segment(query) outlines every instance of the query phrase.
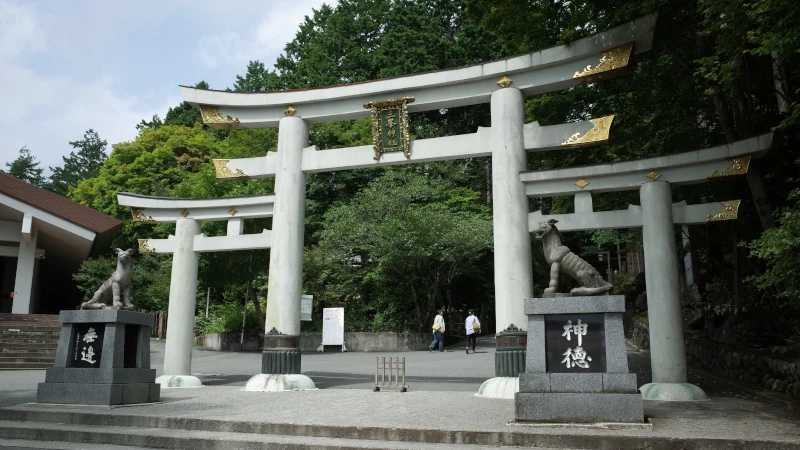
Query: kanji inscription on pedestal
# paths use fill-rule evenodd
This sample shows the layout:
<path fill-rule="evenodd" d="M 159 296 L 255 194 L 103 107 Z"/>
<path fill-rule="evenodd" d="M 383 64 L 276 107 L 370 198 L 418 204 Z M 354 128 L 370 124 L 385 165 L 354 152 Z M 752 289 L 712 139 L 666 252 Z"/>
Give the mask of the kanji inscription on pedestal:
<path fill-rule="evenodd" d="M 96 368 L 100 367 L 103 343 L 103 336 L 105 328 L 105 324 L 101 323 L 96 324 L 91 323 L 78 325 L 74 327 L 71 346 L 72 350 L 69 360 L 69 367 L 88 368 Z"/>
<path fill-rule="evenodd" d="M 545 345 L 547 357 L 547 372 L 575 373 L 588 372 L 606 372 L 604 314 L 565 314 L 563 315 L 545 315 Z"/>

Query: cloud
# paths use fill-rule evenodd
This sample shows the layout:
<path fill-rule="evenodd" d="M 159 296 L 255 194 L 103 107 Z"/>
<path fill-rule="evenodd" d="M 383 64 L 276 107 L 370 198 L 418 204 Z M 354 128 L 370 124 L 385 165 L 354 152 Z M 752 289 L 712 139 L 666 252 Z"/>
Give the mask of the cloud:
<path fill-rule="evenodd" d="M 67 142 L 81 139 L 85 130 L 92 128 L 110 144 L 134 139 L 137 133 L 135 126 L 141 119 L 149 119 L 154 113 L 163 114 L 169 106 L 180 103 L 177 93 L 172 97 L 155 95 L 131 96 L 120 96 L 113 77 L 101 74 L 88 79 L 76 79 L 64 74 L 45 74 L 27 67 L 23 60 L 31 52 L 47 53 L 47 35 L 41 25 L 47 22 L 46 14 L 29 7 L 0 2 L 0 95 L 4 107 L 0 109 L 0 167 L 16 158 L 18 149 L 26 145 L 40 161 L 43 168 L 61 165 L 61 156 L 72 150 Z"/>
<path fill-rule="evenodd" d="M 0 0 L 0 98 L 4 104 L 0 111 L 0 167 L 16 158 L 20 148 L 26 145 L 45 167 L 62 165 L 61 157 L 74 149 L 67 142 L 81 139 L 87 129 L 92 128 L 111 144 L 132 140 L 137 136 L 136 124 L 157 114 L 163 117 L 168 108 L 181 102 L 177 85 L 204 79 L 216 88 L 230 84 L 249 60 L 258 59 L 271 66 L 286 43 L 294 38 L 298 25 L 322 3 L 335 4 L 335 0 L 304 0 L 282 1 L 244 0 L 220 4 L 217 0 L 187 0 L 123 2 L 88 0 L 81 2 L 59 2 L 24 0 Z"/>
<path fill-rule="evenodd" d="M 223 33 L 204 37 L 200 40 L 198 47 L 198 53 L 203 63 L 212 68 L 216 68 L 223 64 L 235 64 L 244 61 L 251 57 L 256 50 L 256 46 L 251 42 L 247 42 L 235 32 L 228 31 Z"/>
<path fill-rule="evenodd" d="M 45 30 L 39 20 L 30 8 L 6 3 L 0 3 L 0 50 L 0 61 L 10 61 L 22 53 L 44 51 L 46 47 L 44 35 Z"/>
<path fill-rule="evenodd" d="M 214 68 L 224 65 L 240 65 L 251 60 L 260 60 L 268 66 L 272 65 L 287 43 L 293 39 L 299 26 L 304 20 L 305 16 L 313 14 L 312 9 L 317 9 L 323 4 L 335 5 L 338 0 L 300 0 L 289 3 L 285 2 L 277 3 L 272 3 L 272 8 L 266 11 L 258 24 L 243 34 L 229 30 L 201 38 L 196 51 L 199 58 L 208 66 Z M 280 9 L 274 6 L 281 4 Z"/>

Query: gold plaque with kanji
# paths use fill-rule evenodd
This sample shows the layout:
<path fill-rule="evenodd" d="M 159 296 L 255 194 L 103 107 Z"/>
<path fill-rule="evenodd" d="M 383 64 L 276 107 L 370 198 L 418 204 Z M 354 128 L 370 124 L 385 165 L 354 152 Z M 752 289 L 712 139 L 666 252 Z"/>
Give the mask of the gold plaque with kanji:
<path fill-rule="evenodd" d="M 375 153 L 374 160 L 378 161 L 383 153 L 402 151 L 406 158 L 410 158 L 410 145 L 407 104 L 415 102 L 413 97 L 405 97 L 382 101 L 365 103 L 364 108 L 371 109 L 371 114 L 373 145 Z"/>

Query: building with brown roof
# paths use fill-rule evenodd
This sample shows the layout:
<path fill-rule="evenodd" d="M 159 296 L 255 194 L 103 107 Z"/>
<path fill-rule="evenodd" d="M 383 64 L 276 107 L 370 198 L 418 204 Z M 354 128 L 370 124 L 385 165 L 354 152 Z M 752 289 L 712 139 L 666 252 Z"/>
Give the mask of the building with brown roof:
<path fill-rule="evenodd" d="M 63 309 L 72 309 L 80 303 L 82 297 L 71 276 L 87 258 L 106 252 L 121 226 L 121 221 L 59 195 L 32 185 L 0 172 L 0 268 L 3 274 L 0 280 L 0 313 L 37 314 L 54 314 Z"/>

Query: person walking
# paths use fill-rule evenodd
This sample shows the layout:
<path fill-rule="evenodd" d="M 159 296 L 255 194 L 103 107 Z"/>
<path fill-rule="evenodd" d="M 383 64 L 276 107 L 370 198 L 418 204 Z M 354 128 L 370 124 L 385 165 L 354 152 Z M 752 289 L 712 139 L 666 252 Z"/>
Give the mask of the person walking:
<path fill-rule="evenodd" d="M 481 326 L 479 321 L 474 314 L 474 310 L 470 309 L 468 312 L 469 314 L 465 322 L 466 333 L 468 338 L 466 350 L 466 354 L 469 354 L 470 342 L 471 344 L 473 353 L 475 352 L 476 346 L 476 339 L 478 334 L 480 334 L 480 330 Z"/>
<path fill-rule="evenodd" d="M 434 340 L 429 347 L 429 351 L 433 351 L 437 342 L 438 342 L 439 352 L 444 352 L 444 343 L 445 323 L 442 314 L 442 309 L 439 309 L 436 316 L 432 327 Z"/>

